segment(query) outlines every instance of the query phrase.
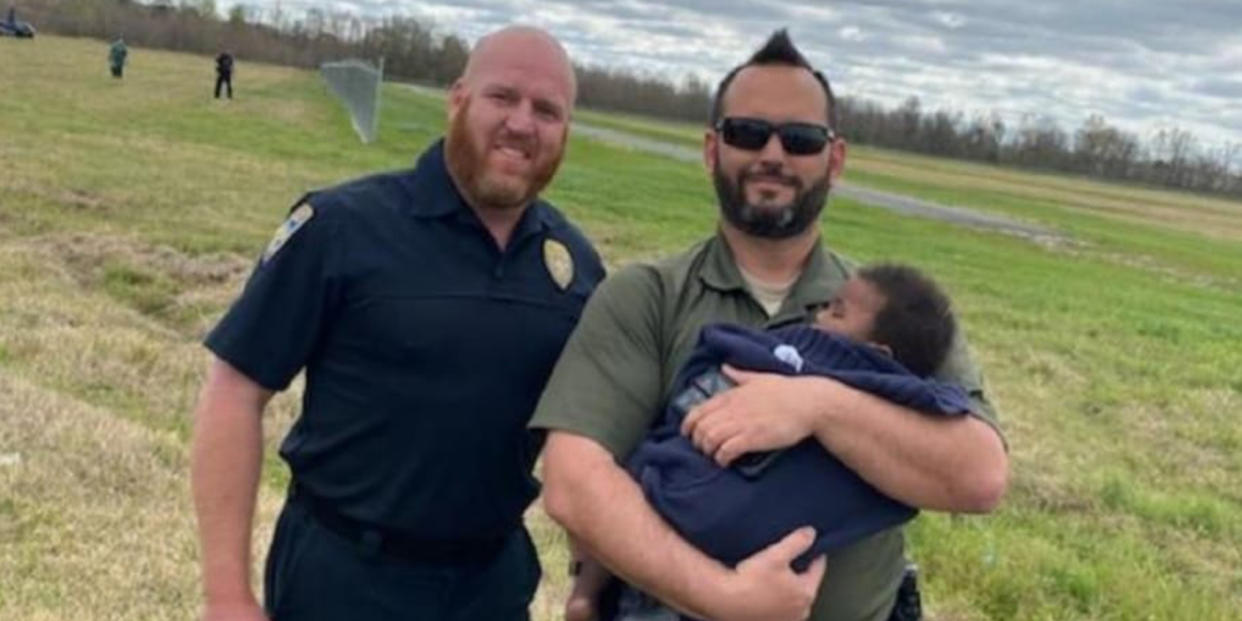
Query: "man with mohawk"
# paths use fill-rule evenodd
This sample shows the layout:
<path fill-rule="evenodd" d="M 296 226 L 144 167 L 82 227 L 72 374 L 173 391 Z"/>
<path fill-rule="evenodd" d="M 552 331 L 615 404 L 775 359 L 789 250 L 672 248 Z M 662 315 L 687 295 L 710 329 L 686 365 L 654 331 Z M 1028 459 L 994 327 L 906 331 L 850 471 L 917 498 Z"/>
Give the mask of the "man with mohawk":
<path fill-rule="evenodd" d="M 718 197 L 721 217 L 717 234 L 677 257 L 620 270 L 598 288 L 564 350 L 531 424 L 549 432 L 543 463 L 546 509 L 584 548 L 615 574 L 689 617 L 718 621 L 783 621 L 809 618 L 819 621 L 886 621 L 893 613 L 905 569 L 901 528 L 888 528 L 813 562 L 800 574 L 790 564 L 813 544 L 817 534 L 810 528 L 798 529 L 734 566 L 724 565 L 691 546 L 660 518 L 622 465 L 647 431 L 706 324 L 719 322 L 766 328 L 809 322 L 846 282 L 852 266 L 822 244 L 819 217 L 831 187 L 843 170 L 846 148 L 838 135 L 835 101 L 827 80 L 806 61 L 783 30 L 776 32 L 752 58 L 726 75 L 716 91 L 702 153 Z M 960 339 L 935 376 L 960 386 L 971 399 L 968 416 L 931 418 L 828 378 L 726 371 L 737 387 L 723 391 L 693 408 L 683 431 L 701 451 L 726 467 L 748 453 L 785 448 L 811 437 L 878 491 L 911 507 L 952 512 L 987 512 L 997 505 L 1007 485 L 1008 456 L 980 377 Z"/>

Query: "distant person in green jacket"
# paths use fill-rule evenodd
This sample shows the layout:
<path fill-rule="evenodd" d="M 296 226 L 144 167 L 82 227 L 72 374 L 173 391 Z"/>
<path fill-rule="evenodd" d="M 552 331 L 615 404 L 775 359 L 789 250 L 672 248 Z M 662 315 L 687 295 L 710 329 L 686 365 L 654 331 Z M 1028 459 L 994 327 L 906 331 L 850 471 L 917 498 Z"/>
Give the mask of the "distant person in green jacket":
<path fill-rule="evenodd" d="M 127 57 L 128 51 L 127 47 L 122 37 L 118 37 L 110 46 L 109 57 L 109 62 L 112 76 L 118 79 L 122 78 L 124 65 Z"/>

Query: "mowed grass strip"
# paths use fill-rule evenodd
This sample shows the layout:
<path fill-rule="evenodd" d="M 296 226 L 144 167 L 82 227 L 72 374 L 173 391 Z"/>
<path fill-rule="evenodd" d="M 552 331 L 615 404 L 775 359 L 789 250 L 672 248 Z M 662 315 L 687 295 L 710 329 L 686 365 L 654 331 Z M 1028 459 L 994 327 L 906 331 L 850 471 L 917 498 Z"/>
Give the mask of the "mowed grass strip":
<path fill-rule="evenodd" d="M 190 412 L 207 358 L 197 342 L 240 289 L 255 258 L 295 198 L 310 189 L 374 171 L 408 166 L 444 126 L 443 102 L 394 85 L 385 86 L 380 139 L 370 147 L 358 144 L 341 109 L 313 73 L 239 62 L 234 102 L 211 101 L 212 65 L 209 58 L 135 49 L 124 81 L 108 78 L 102 42 L 42 36 L 34 42 L 0 41 L 0 80 L 24 85 L 0 99 L 0 290 L 0 619 L 187 618 L 198 608 L 197 563 L 186 459 Z M 834 200 L 824 216 L 829 243 L 857 259 L 910 261 L 932 271 L 951 291 L 1004 417 L 1014 468 L 1011 492 L 999 513 L 982 519 L 926 514 L 911 528 L 910 552 L 923 568 L 928 606 L 936 619 L 1231 619 L 1241 607 L 1242 435 L 1235 416 L 1242 407 L 1242 300 L 1235 203 L 855 148 L 846 173 L 854 182 L 1028 218 L 1070 234 L 1071 244 L 1049 244 L 899 215 L 848 200 Z M 711 231 L 716 214 L 709 183 L 702 168 L 575 137 L 549 197 L 584 227 L 613 266 L 680 250 Z M 533 609 L 535 619 L 556 619 L 567 590 L 564 537 L 535 506 L 527 514 L 544 560 L 545 581 Z M 586 121 L 694 145 L 701 128 L 582 112 Z M 263 550 L 288 475 L 269 449 L 255 550 Z M 296 414 L 297 384 L 274 402 L 266 427 L 270 449 Z"/>

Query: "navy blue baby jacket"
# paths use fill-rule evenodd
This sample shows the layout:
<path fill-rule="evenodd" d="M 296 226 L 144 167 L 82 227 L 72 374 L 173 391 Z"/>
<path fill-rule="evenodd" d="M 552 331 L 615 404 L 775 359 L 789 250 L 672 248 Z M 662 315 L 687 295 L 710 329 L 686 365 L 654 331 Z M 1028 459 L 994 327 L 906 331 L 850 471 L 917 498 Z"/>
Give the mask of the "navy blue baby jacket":
<path fill-rule="evenodd" d="M 822 447 L 813 437 L 784 450 L 743 456 L 728 468 L 721 468 L 697 450 L 678 430 L 691 407 L 734 384 L 719 371 L 723 363 L 747 370 L 794 375 L 827 376 L 890 401 L 932 415 L 955 416 L 970 411 L 967 395 L 958 387 L 917 377 L 881 351 L 803 324 L 766 331 L 721 324 L 704 327 L 694 352 L 678 375 L 668 406 L 647 437 L 631 455 L 627 465 L 655 509 L 685 538 L 707 554 L 731 566 L 775 542 L 799 526 L 815 526 L 816 542 L 794 565 L 800 571 L 811 559 L 913 518 L 917 510 L 880 493 Z"/>

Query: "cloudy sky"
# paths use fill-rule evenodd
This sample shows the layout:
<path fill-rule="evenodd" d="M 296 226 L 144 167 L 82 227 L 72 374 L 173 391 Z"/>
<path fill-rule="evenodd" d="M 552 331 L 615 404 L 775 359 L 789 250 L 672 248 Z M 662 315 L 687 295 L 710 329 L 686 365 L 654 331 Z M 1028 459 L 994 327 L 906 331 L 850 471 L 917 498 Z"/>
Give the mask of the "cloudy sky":
<path fill-rule="evenodd" d="M 1147 140 L 1159 127 L 1177 126 L 1191 131 L 1207 146 L 1242 142 L 1242 0 L 834 0 L 830 1 L 698 0 L 454 0 L 426 2 L 410 0 L 240 0 L 254 7 L 269 8 L 277 3 L 292 12 L 311 7 L 366 16 L 407 15 L 431 20 L 440 32 L 458 34 L 470 41 L 501 25 L 519 22 L 543 26 L 563 40 L 574 61 L 659 74 L 678 81 L 691 73 L 715 83 L 731 66 L 741 61 L 775 29 L 785 26 L 810 60 L 827 73 L 837 92 L 894 105 L 915 94 L 927 110 L 944 108 L 969 114 L 997 112 L 1012 126 L 1025 118 L 1052 117 L 1070 132 L 1093 112 Z"/>

